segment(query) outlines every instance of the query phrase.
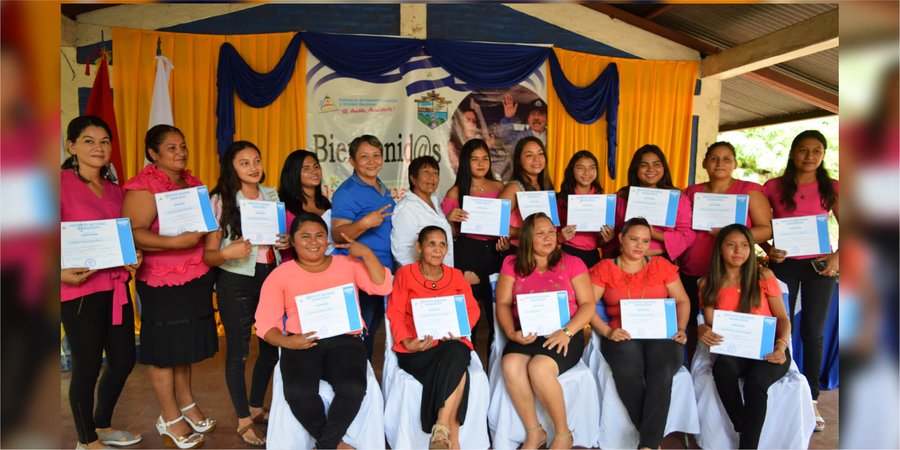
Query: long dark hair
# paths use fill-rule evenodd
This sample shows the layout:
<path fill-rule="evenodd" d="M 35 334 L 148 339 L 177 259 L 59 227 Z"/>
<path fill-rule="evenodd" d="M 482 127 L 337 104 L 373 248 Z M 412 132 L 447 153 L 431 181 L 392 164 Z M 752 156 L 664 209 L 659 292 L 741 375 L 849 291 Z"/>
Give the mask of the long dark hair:
<path fill-rule="evenodd" d="M 758 308 L 761 303 L 761 290 L 759 284 L 760 279 L 757 258 L 754 248 L 755 242 L 750 229 L 741 224 L 732 224 L 721 229 L 716 238 L 712 254 L 712 260 L 705 284 L 700 295 L 704 305 L 715 308 L 717 307 L 718 294 L 726 282 L 726 266 L 722 260 L 721 247 L 727 237 L 734 232 L 740 232 L 747 240 L 750 247 L 749 257 L 742 265 L 740 271 L 741 279 L 740 283 L 738 312 L 749 313 L 752 308 Z"/>
<path fill-rule="evenodd" d="M 261 156 L 260 150 L 252 143 L 248 141 L 234 141 L 227 149 L 220 159 L 220 173 L 217 184 L 209 194 L 218 195 L 221 202 L 221 208 L 220 225 L 224 238 L 236 239 L 242 235 L 239 205 L 236 197 L 241 188 L 241 182 L 234 167 L 234 159 L 239 152 L 247 148 L 253 149 Z M 265 176 L 264 172 L 260 182 L 264 182 Z"/>
<path fill-rule="evenodd" d="M 560 187 L 559 198 L 563 203 L 567 203 L 567 196 L 576 194 L 576 189 L 577 181 L 575 180 L 574 169 L 577 162 L 581 159 L 587 158 L 594 162 L 597 175 L 591 183 L 591 186 L 596 194 L 603 194 L 603 189 L 599 182 L 599 164 L 596 156 L 586 150 L 580 150 L 572 156 L 564 172 L 564 177 Z"/>
<path fill-rule="evenodd" d="M 458 190 L 458 198 L 462 200 L 462 197 L 470 194 L 473 176 L 472 176 L 470 159 L 475 150 L 481 149 L 489 154 L 489 149 L 488 145 L 483 139 L 477 138 L 473 138 L 464 144 L 459 156 L 459 163 L 454 184 Z M 496 180 L 493 174 L 489 159 L 489 168 L 484 178 L 491 180 Z"/>
<path fill-rule="evenodd" d="M 313 158 L 317 164 L 319 161 L 315 153 L 304 150 L 295 150 L 286 157 L 282 168 L 278 192 L 280 200 L 285 203 L 285 208 L 296 216 L 303 212 L 303 206 L 308 200 L 300 182 L 303 163 L 307 157 Z M 331 203 L 323 193 L 321 185 L 314 191 L 314 203 L 317 208 L 324 210 L 331 209 Z"/>
<path fill-rule="evenodd" d="M 665 156 L 661 149 L 657 146 L 652 144 L 648 144 L 637 149 L 630 163 L 628 171 L 628 185 L 622 188 L 617 193 L 627 201 L 630 187 L 641 187 L 641 183 L 638 176 L 638 172 L 643 156 L 648 153 L 652 153 L 659 158 L 664 170 L 664 174 L 657 184 L 657 188 L 664 189 L 677 189 L 673 183 L 670 170 Z"/>
<path fill-rule="evenodd" d="M 112 143 L 112 133 L 108 124 L 99 117 L 90 115 L 85 115 L 74 118 L 70 121 L 67 127 L 66 140 L 75 143 L 82 133 L 87 127 L 94 126 L 100 127 L 104 129 Z M 89 183 L 89 181 L 82 177 L 79 172 L 76 155 L 72 154 L 62 162 L 61 169 L 71 169 L 82 182 Z M 117 183 L 117 178 L 114 174 L 109 163 L 100 169 L 100 177 L 114 183 Z"/>
<path fill-rule="evenodd" d="M 532 136 L 521 138 L 516 144 L 513 157 L 513 166 L 512 179 L 517 180 L 524 186 L 526 191 L 541 190 L 554 190 L 547 174 L 546 162 L 545 167 L 537 177 L 538 186 L 533 186 L 528 179 L 524 170 L 521 164 L 521 156 L 526 145 L 533 142 L 539 145 L 544 154 L 546 161 L 548 157 L 545 145 L 539 138 Z"/>
<path fill-rule="evenodd" d="M 823 134 L 817 130 L 805 130 L 797 135 L 792 141 L 790 153 L 785 169 L 781 178 L 781 191 L 782 197 L 781 202 L 788 211 L 795 211 L 797 206 L 794 198 L 798 188 L 796 180 L 797 170 L 792 158 L 794 152 L 802 140 L 809 138 L 817 140 L 823 145 L 823 152 L 827 147 L 827 141 Z M 816 178 L 821 201 L 821 205 L 826 211 L 830 211 L 833 207 L 836 200 L 836 196 L 830 175 L 825 167 L 823 159 L 816 171 Z"/>
<path fill-rule="evenodd" d="M 519 245 L 516 252 L 515 269 L 516 273 L 521 277 L 525 277 L 531 274 L 536 268 L 536 262 L 533 253 L 533 233 L 536 220 L 540 218 L 550 219 L 545 213 L 539 212 L 526 217 L 519 232 Z M 548 257 L 548 270 L 552 269 L 560 262 L 562 255 L 561 247 L 557 244 L 555 248 Z"/>

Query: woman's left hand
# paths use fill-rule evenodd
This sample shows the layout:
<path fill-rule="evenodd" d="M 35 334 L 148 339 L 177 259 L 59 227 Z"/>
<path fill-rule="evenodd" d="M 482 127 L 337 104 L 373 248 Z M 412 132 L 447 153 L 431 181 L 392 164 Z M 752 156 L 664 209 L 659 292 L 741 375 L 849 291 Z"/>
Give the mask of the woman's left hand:
<path fill-rule="evenodd" d="M 277 250 L 285 250 L 291 248 L 289 241 L 289 236 L 286 234 L 277 234 L 276 236 L 277 238 L 274 247 Z"/>
<path fill-rule="evenodd" d="M 576 225 L 568 225 L 560 228 L 560 233 L 564 241 L 567 242 L 571 240 L 575 236 L 576 232 Z"/>
<path fill-rule="evenodd" d="M 503 252 L 507 251 L 510 247 L 510 243 L 509 238 L 504 236 L 499 238 L 495 246 L 495 249 L 499 252 Z"/>
<path fill-rule="evenodd" d="M 785 350 L 776 344 L 776 345 L 772 353 L 765 355 L 764 359 L 769 362 L 775 364 L 780 364 L 784 363 L 787 359 L 786 357 Z"/>
<path fill-rule="evenodd" d="M 600 238 L 602 243 L 605 244 L 611 241 L 615 237 L 615 233 L 613 228 L 608 225 L 604 225 L 599 232 Z"/>
<path fill-rule="evenodd" d="M 360 258 L 369 254 L 372 253 L 372 250 L 364 244 L 359 242 L 354 239 L 349 238 L 346 234 L 342 233 L 341 235 L 344 239 L 346 243 L 340 244 L 335 243 L 335 248 L 343 248 L 348 249 L 348 256 Z"/>
<path fill-rule="evenodd" d="M 685 344 L 687 339 L 685 331 L 679 329 L 673 336 L 671 339 L 677 343 L 680 344 L 684 345 Z"/>
<path fill-rule="evenodd" d="M 135 271 L 139 268 L 142 263 L 143 259 L 143 255 L 141 251 L 139 250 L 135 250 L 135 251 L 137 258 L 137 262 L 134 264 L 130 264 L 123 266 L 124 269 L 130 272 L 134 272 Z"/>
<path fill-rule="evenodd" d="M 563 330 L 558 330 L 549 336 L 541 346 L 550 350 L 556 349 L 557 354 L 567 355 L 568 345 L 571 339 Z"/>
<path fill-rule="evenodd" d="M 816 261 L 825 261 L 826 265 L 824 269 L 818 272 L 820 275 L 828 277 L 833 277 L 837 275 L 839 271 L 839 254 L 835 252 L 828 255 L 817 258 L 816 257 Z"/>
<path fill-rule="evenodd" d="M 448 336 L 447 336 L 441 339 L 445 341 L 448 340 L 453 340 L 458 341 L 462 339 L 462 336 L 455 336 L 451 333 L 448 333 Z"/>

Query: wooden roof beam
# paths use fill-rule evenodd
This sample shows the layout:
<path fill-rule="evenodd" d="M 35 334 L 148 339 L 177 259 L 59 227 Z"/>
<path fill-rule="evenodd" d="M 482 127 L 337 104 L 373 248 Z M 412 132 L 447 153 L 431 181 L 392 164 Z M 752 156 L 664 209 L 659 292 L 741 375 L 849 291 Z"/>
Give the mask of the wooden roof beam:
<path fill-rule="evenodd" d="M 646 12 L 644 13 L 642 17 L 647 20 L 651 21 L 663 14 L 675 5 L 668 3 L 666 4 L 659 4 L 652 7 Z"/>

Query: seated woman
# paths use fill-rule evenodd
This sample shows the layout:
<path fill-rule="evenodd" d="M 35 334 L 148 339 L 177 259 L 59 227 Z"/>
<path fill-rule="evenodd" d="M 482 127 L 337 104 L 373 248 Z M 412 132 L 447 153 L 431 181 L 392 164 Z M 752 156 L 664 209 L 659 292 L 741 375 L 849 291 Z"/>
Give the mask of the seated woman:
<path fill-rule="evenodd" d="M 263 284 L 255 317 L 258 336 L 281 349 L 280 368 L 284 383 L 284 397 L 297 419 L 316 441 L 316 448 L 352 448 L 340 441 L 357 414 L 366 392 L 367 353 L 361 337 L 362 330 L 319 340 L 313 332 L 304 332 L 301 327 L 295 298 L 350 283 L 372 295 L 385 295 L 391 292 L 391 274 L 368 247 L 351 239 L 337 247 L 348 248 L 349 256 L 325 254 L 327 243 L 327 226 L 319 215 L 302 211 L 291 224 L 290 237 L 297 258 L 274 269 Z M 333 388 L 335 396 L 326 415 L 319 393 L 319 380 L 326 380 Z"/>
<path fill-rule="evenodd" d="M 769 387 L 788 372 L 790 365 L 788 342 L 791 332 L 791 327 L 778 282 L 771 270 L 759 267 L 754 249 L 755 242 L 749 228 L 738 223 L 723 228 L 718 234 L 713 248 L 712 261 L 708 275 L 700 280 L 700 294 L 705 322 L 698 330 L 700 341 L 710 346 L 720 345 L 723 339 L 711 330 L 715 310 L 720 310 L 754 314 L 777 318 L 775 343 L 773 352 L 765 356 L 764 361 L 717 354 L 712 370 L 718 394 L 736 431 L 740 436 L 740 448 L 757 448 L 762 427 L 766 416 Z M 739 387 L 739 378 L 744 378 L 743 396 Z"/>
<path fill-rule="evenodd" d="M 638 217 L 625 222 L 619 235 L 621 253 L 617 258 L 605 259 L 591 269 L 590 275 L 593 286 L 593 298 L 601 298 L 611 321 L 607 324 L 595 313 L 591 320 L 592 329 L 602 337 L 601 352 L 611 369 L 616 388 L 632 422 L 639 432 L 639 448 L 658 448 L 663 437 L 671 398 L 672 379 L 683 362 L 683 346 L 686 341 L 685 329 L 690 308 L 689 301 L 680 280 L 677 267 L 661 256 L 647 257 L 651 239 L 651 227 L 645 219 Z M 630 334 L 621 327 L 620 301 L 630 299 L 651 299 L 656 298 L 675 298 L 678 329 L 671 339 L 632 339 Z"/>
<path fill-rule="evenodd" d="M 413 319 L 412 299 L 428 298 L 461 295 L 465 297 L 467 316 L 470 324 L 477 323 L 480 313 L 470 285 L 461 271 L 448 266 L 442 263 L 448 250 L 447 234 L 440 226 L 427 226 L 418 233 L 415 249 L 420 256 L 419 262 L 407 265 L 398 270 L 394 282 L 394 287 L 388 302 L 387 316 L 390 322 L 399 367 L 414 377 L 423 385 L 420 415 L 423 432 L 431 433 L 430 449 L 460 449 L 459 430 L 466 418 L 469 387 L 469 378 L 467 370 L 474 347 L 469 339 L 451 334 L 444 336 L 425 336 L 421 340 Z"/>
<path fill-rule="evenodd" d="M 547 434 L 538 422 L 534 401 L 535 394 L 549 414 L 556 430 L 552 448 L 571 448 L 573 443 L 571 431 L 568 426 L 564 400 L 558 376 L 576 365 L 583 355 L 584 341 L 581 331 L 595 313 L 595 306 L 586 267 L 580 259 L 562 252 L 557 243 L 557 231 L 549 217 L 542 213 L 536 213 L 526 218 L 519 233 L 520 243 L 515 255 L 508 256 L 504 261 L 496 289 L 496 317 L 502 331 L 509 340 L 503 352 L 502 367 L 505 384 L 515 408 L 523 422 L 527 435 L 522 448 L 535 449 L 546 443 Z M 564 327 L 546 336 L 538 336 L 533 333 L 523 333 L 516 307 L 518 294 L 566 291 L 569 304 L 569 321 Z"/>

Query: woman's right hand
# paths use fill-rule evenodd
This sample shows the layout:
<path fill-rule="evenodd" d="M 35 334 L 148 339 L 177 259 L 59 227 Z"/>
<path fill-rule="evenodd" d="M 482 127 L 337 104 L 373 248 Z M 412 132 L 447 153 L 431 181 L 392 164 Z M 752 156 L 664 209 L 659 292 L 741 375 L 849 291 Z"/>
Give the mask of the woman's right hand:
<path fill-rule="evenodd" d="M 778 264 L 784 261 L 788 253 L 784 250 L 773 247 L 770 247 L 767 252 L 768 257 L 770 262 Z"/>
<path fill-rule="evenodd" d="M 460 208 L 454 208 L 447 216 L 447 220 L 451 222 L 462 222 L 466 221 L 468 217 L 468 213 L 464 210 Z"/>
<path fill-rule="evenodd" d="M 311 332 L 287 336 L 282 347 L 295 350 L 304 350 L 316 346 L 317 344 L 318 337 L 312 336 L 317 332 L 313 331 Z"/>
<path fill-rule="evenodd" d="M 621 328 L 610 328 L 605 337 L 609 340 L 615 342 L 619 342 L 632 339 L 631 338 L 630 334 L 625 330 Z"/>
<path fill-rule="evenodd" d="M 526 335 L 520 330 L 516 330 L 512 336 L 509 336 L 509 339 L 522 345 L 528 345 L 534 342 L 538 337 L 536 333 L 531 333 Z"/>
<path fill-rule="evenodd" d="M 707 325 L 701 325 L 698 329 L 698 339 L 705 344 L 710 347 L 721 344 L 723 340 L 721 336 L 713 332 L 711 327 Z"/>
<path fill-rule="evenodd" d="M 434 339 L 430 336 L 425 336 L 425 339 L 418 339 L 408 338 L 401 341 L 401 343 L 407 351 L 412 352 L 419 352 L 427 350 L 431 348 L 435 343 Z"/>
<path fill-rule="evenodd" d="M 227 246 L 221 250 L 221 255 L 227 260 L 236 260 L 245 258 L 250 255 L 252 248 L 251 243 L 243 238 L 232 241 L 228 246 Z"/>
<path fill-rule="evenodd" d="M 76 286 L 81 284 L 88 279 L 91 275 L 98 270 L 90 270 L 86 268 L 68 268 L 61 271 L 60 281 L 66 284 Z"/>
<path fill-rule="evenodd" d="M 177 249 L 188 249 L 197 246 L 200 241 L 208 232 L 190 231 L 192 232 L 185 232 L 173 237 L 175 241 L 174 247 Z"/>

